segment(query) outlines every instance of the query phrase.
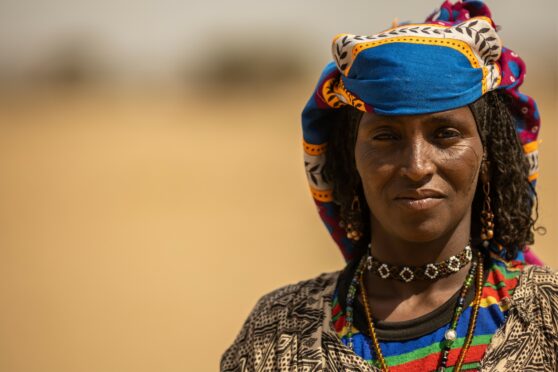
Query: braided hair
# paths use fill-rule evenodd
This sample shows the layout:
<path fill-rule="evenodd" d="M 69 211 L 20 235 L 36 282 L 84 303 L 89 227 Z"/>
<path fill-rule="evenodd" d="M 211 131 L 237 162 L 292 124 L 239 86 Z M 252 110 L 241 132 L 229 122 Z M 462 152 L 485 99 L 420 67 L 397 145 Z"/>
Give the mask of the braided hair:
<path fill-rule="evenodd" d="M 475 118 L 482 143 L 486 153 L 489 166 L 490 192 L 491 205 L 495 222 L 493 242 L 505 248 L 505 257 L 512 260 L 526 244 L 534 244 L 534 226 L 538 216 L 537 195 L 528 179 L 529 165 L 523 151 L 514 127 L 514 122 L 507 105 L 507 97 L 497 92 L 493 91 L 484 95 L 469 106 Z M 355 150 L 358 128 L 363 113 L 350 106 L 339 109 L 337 120 L 334 121 L 326 155 L 326 162 L 323 172 L 325 178 L 332 181 L 334 202 L 339 205 L 342 222 L 361 226 L 363 236 L 355 245 L 359 253 L 364 253 L 371 236 L 370 225 L 370 211 L 366 203 L 361 203 L 360 221 L 350 221 L 354 216 L 351 206 L 355 195 L 361 200 L 365 200 L 362 183 L 356 167 Z M 484 196 L 481 182 L 478 182 L 472 206 L 472 239 L 480 235 L 480 213 L 483 206 Z"/>

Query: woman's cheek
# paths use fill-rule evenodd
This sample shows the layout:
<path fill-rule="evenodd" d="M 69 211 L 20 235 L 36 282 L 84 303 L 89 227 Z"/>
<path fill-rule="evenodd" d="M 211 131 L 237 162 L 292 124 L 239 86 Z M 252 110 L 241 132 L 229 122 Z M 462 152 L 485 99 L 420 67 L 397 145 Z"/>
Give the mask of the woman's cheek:
<path fill-rule="evenodd" d="M 379 159 L 372 156 L 365 156 L 356 163 L 358 172 L 362 180 L 365 184 L 364 185 L 366 188 L 366 183 L 376 183 L 380 179 L 393 168 L 393 165 L 388 162 L 379 161 Z"/>
<path fill-rule="evenodd" d="M 372 145 L 368 143 L 360 144 L 357 141 L 357 145 L 355 149 L 355 159 L 358 167 L 360 166 L 376 171 L 382 168 L 393 166 L 397 163 L 397 152 L 392 147 L 385 145 Z"/>
<path fill-rule="evenodd" d="M 366 196 L 374 199 L 378 198 L 393 177 L 393 174 L 396 167 L 394 160 L 382 153 L 373 149 L 362 151 L 360 158 L 356 159 L 357 170 L 360 176 Z"/>
<path fill-rule="evenodd" d="M 462 146 L 464 147 L 453 148 L 449 151 L 445 151 L 439 156 L 440 162 L 438 168 L 442 176 L 452 183 L 457 190 L 461 190 L 465 194 L 474 193 L 476 187 L 482 156 L 478 154 L 473 146 Z"/>

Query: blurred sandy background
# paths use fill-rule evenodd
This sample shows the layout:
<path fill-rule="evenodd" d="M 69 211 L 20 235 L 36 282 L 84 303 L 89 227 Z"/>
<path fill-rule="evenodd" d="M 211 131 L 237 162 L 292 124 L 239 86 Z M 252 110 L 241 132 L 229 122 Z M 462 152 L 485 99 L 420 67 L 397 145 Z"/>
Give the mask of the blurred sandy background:
<path fill-rule="evenodd" d="M 421 21 L 440 1 L 348 1 L 341 4 L 328 0 L 261 2 L 253 0 L 214 3 L 165 1 L 137 1 L 1 0 L 0 11 L 0 372 L 128 371 L 217 371 L 220 354 L 233 340 L 254 303 L 263 294 L 282 285 L 341 268 L 344 263 L 315 212 L 303 173 L 299 115 L 323 66 L 329 59 L 329 40 L 339 32 L 370 33 L 388 26 L 393 18 Z M 540 223 L 548 228 L 547 235 L 538 237 L 535 251 L 550 265 L 558 268 L 557 193 L 558 182 L 557 79 L 557 6 L 555 0 L 525 1 L 489 1 L 506 43 L 525 58 L 529 71 L 524 91 L 538 99 L 543 121 L 541 138 Z"/>

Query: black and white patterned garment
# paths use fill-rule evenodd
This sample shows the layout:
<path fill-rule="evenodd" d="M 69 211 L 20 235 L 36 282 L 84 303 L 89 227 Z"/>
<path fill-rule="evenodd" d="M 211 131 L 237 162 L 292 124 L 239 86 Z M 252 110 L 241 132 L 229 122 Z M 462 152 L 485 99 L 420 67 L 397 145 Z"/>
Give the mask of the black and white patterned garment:
<path fill-rule="evenodd" d="M 322 274 L 317 278 L 279 289 L 263 297 L 251 313 L 234 343 L 224 354 L 221 361 L 221 371 L 377 371 L 339 341 L 331 321 L 331 302 L 339 273 Z M 481 364 L 481 371 L 558 371 L 558 273 L 546 268 L 527 266 L 521 275 L 518 286 L 514 292 L 506 323 L 494 335 Z"/>

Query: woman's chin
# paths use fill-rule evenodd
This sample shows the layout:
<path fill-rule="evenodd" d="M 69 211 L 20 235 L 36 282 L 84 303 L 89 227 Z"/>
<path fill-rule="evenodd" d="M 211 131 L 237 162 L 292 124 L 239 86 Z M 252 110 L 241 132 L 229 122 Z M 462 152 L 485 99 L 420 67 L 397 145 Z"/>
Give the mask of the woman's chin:
<path fill-rule="evenodd" d="M 410 242 L 424 243 L 434 241 L 446 235 L 448 231 L 448 226 L 440 225 L 440 218 L 435 220 L 428 220 L 419 222 L 415 221 L 412 223 L 400 223 L 392 229 L 392 235 L 397 236 L 402 240 Z"/>

